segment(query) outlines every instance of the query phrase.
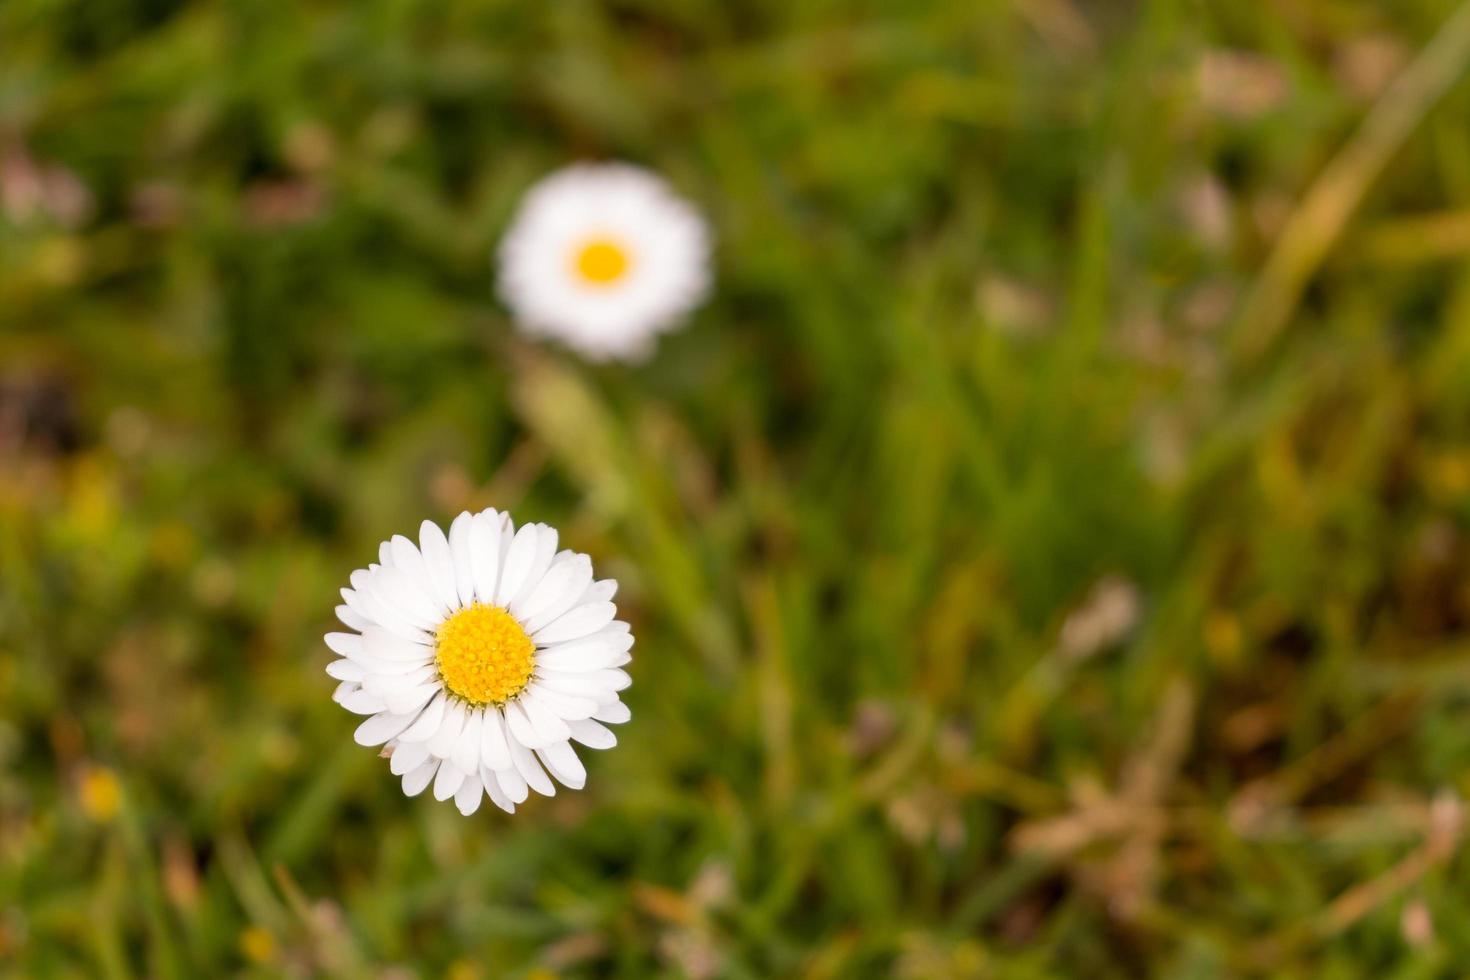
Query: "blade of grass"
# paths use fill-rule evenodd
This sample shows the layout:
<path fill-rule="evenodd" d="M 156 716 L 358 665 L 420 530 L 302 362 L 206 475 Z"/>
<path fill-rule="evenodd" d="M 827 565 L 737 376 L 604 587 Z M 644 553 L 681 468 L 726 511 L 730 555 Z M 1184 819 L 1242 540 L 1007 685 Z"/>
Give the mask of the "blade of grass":
<path fill-rule="evenodd" d="M 1371 185 L 1427 112 L 1459 78 L 1470 58 L 1470 5 L 1462 3 L 1413 62 L 1386 89 L 1349 142 L 1328 164 L 1290 217 L 1245 302 L 1234 329 L 1233 356 L 1243 367 L 1267 353 L 1294 314 L 1304 289 L 1340 235 Z"/>

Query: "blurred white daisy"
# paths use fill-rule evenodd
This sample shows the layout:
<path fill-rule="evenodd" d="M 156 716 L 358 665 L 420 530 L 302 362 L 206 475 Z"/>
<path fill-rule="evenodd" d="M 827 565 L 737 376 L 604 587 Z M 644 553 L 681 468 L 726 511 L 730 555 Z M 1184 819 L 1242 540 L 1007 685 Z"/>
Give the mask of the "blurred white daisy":
<path fill-rule="evenodd" d="M 385 745 L 405 793 L 413 797 L 431 784 L 437 800 L 454 799 L 462 814 L 474 813 L 484 795 L 510 813 L 532 790 L 554 796 L 554 780 L 577 790 L 587 774 L 571 743 L 604 750 L 617 742 L 606 724 L 623 723 L 631 716 L 618 694 L 632 682 L 622 666 L 630 661 L 633 639 L 628 624 L 615 619 L 614 580 L 595 580 L 589 556 L 557 548 L 558 532 L 545 524 L 527 524 L 516 530 L 508 515 L 492 510 L 459 514 L 447 535 L 432 521 L 422 522 L 418 545 L 400 534 L 380 545 L 378 562 L 353 572 L 336 615 L 351 631 L 326 634 L 326 645 L 342 657 L 326 669 L 340 683 L 332 698 L 349 711 L 370 716 L 356 729 L 355 740 L 367 746 Z"/>
<path fill-rule="evenodd" d="M 627 164 L 578 164 L 545 177 L 527 193 L 499 250 L 499 290 L 525 332 L 558 338 L 591 359 L 638 359 L 650 353 L 657 334 L 670 330 L 704 297 L 709 283 L 709 237 L 704 219 L 657 175 Z"/>

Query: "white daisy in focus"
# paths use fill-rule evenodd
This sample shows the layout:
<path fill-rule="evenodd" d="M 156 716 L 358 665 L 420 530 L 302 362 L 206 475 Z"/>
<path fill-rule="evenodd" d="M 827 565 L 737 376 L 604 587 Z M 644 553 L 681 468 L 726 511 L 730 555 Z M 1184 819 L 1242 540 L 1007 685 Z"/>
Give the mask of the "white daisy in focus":
<path fill-rule="evenodd" d="M 577 164 L 545 177 L 527 193 L 499 250 L 499 289 L 525 332 L 558 338 L 591 359 L 638 359 L 650 354 L 655 336 L 672 328 L 704 298 L 709 282 L 709 237 L 705 220 L 658 176 L 628 164 Z"/>
<path fill-rule="evenodd" d="M 432 784 L 437 800 L 453 798 L 462 814 L 474 813 L 484 795 L 509 813 L 533 790 L 554 796 L 553 779 L 574 790 L 583 787 L 586 771 L 571 742 L 597 749 L 612 748 L 617 739 L 605 725 L 626 722 L 631 715 L 618 696 L 632 681 L 621 667 L 630 661 L 633 638 L 627 623 L 615 620 L 614 580 L 595 580 L 589 556 L 557 548 L 558 531 L 542 523 L 515 528 L 509 516 L 492 509 L 476 514 L 460 513 L 447 535 L 432 521 L 422 522 L 418 546 L 401 534 L 380 545 L 378 562 L 353 572 L 336 615 L 352 631 L 328 633 L 324 641 L 339 657 L 326 671 L 340 682 L 332 698 L 352 713 L 370 716 L 356 729 L 355 741 L 368 746 L 384 745 L 406 794 L 413 797 Z"/>

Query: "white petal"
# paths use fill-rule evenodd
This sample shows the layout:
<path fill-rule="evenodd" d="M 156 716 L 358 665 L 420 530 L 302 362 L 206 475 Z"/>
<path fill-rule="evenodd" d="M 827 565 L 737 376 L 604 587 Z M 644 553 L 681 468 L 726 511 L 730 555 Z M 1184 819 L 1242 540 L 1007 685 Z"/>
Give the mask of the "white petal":
<path fill-rule="evenodd" d="M 599 711 L 593 716 L 595 720 L 611 724 L 619 724 L 627 722 L 631 717 L 631 713 L 627 706 L 619 700 L 600 706 Z"/>
<path fill-rule="evenodd" d="M 448 540 L 438 525 L 426 519 L 421 525 L 420 532 L 421 553 L 432 589 L 432 593 L 442 611 L 447 613 L 459 607 L 454 563 Z"/>
<path fill-rule="evenodd" d="M 365 598 L 366 576 L 370 573 L 363 569 L 358 569 L 349 574 L 349 586 L 338 589 L 343 601 L 354 614 L 361 618 L 371 619 L 360 604 Z M 353 582 L 354 579 L 362 583 L 363 588 L 359 589 Z"/>
<path fill-rule="evenodd" d="M 466 777 L 465 773 L 457 768 L 451 761 L 446 759 L 440 767 L 438 774 L 434 781 L 433 794 L 436 800 L 444 801 L 450 798 L 454 794 Z"/>
<path fill-rule="evenodd" d="M 334 652 L 361 665 L 370 670 L 379 662 L 368 656 L 361 637 L 356 634 L 345 634 L 335 633 L 328 635 L 329 639 L 328 646 L 332 648 Z M 369 629 L 379 628 L 369 625 Z"/>
<path fill-rule="evenodd" d="M 457 699 L 449 699 L 445 709 L 444 718 L 438 730 L 428 743 L 431 754 L 441 758 L 449 758 L 463 729 L 466 713 L 464 703 Z"/>
<path fill-rule="evenodd" d="M 473 814 L 478 808 L 485 794 L 479 777 L 476 772 L 471 772 L 465 778 L 454 795 L 455 803 L 460 813 L 465 816 Z"/>
<path fill-rule="evenodd" d="M 504 718 L 499 708 L 492 706 L 486 708 L 483 714 L 481 738 L 481 762 L 495 771 L 513 767 L 506 738 Z"/>
<path fill-rule="evenodd" d="M 583 591 L 592 574 L 591 560 L 585 556 L 579 555 L 554 563 L 535 587 L 526 591 L 521 599 L 512 604 L 511 612 L 528 632 L 534 632 L 569 610 Z"/>
<path fill-rule="evenodd" d="M 371 574 L 380 566 L 374 564 L 368 569 L 358 569 L 349 574 L 350 587 L 345 587 L 339 590 L 341 596 L 350 609 L 360 617 L 377 624 L 385 611 L 378 608 L 378 604 L 369 587 Z"/>
<path fill-rule="evenodd" d="M 360 683 L 351 681 L 343 681 L 336 686 L 332 695 L 332 700 L 340 705 L 347 696 L 361 689 Z"/>
<path fill-rule="evenodd" d="M 528 785 L 522 775 L 513 767 L 503 770 L 497 770 L 494 775 L 504 795 L 512 802 L 518 804 L 524 802 L 528 796 Z"/>
<path fill-rule="evenodd" d="M 588 720 L 572 720 L 567 723 L 571 730 L 573 739 L 590 748 L 601 750 L 610 749 L 618 743 L 615 733 L 596 721 Z"/>
<path fill-rule="evenodd" d="M 397 736 L 414 720 L 416 714 L 397 714 L 390 712 L 383 712 L 373 716 L 360 724 L 354 733 L 354 740 L 359 744 L 365 746 L 374 746 L 379 745 Z"/>
<path fill-rule="evenodd" d="M 400 672 L 393 670 L 379 670 L 375 667 L 374 672 L 368 675 L 363 685 L 368 691 L 388 699 L 390 695 L 404 692 L 430 681 L 437 681 L 437 667 L 431 663 Z M 396 667 L 400 665 L 394 664 L 383 667 Z"/>
<path fill-rule="evenodd" d="M 508 605 L 513 605 L 530 594 L 541 582 L 554 561 L 556 553 L 558 532 L 553 528 L 543 523 L 537 525 L 536 554 L 520 589 L 507 600 Z"/>
<path fill-rule="evenodd" d="M 537 755 L 550 773 L 560 782 L 572 789 L 579 790 L 584 787 L 586 779 L 586 769 L 567 741 L 562 740 L 537 751 Z"/>
<path fill-rule="evenodd" d="M 520 591 L 537 557 L 540 525 L 526 524 L 516 533 L 506 556 L 497 588 L 494 604 L 503 607 Z"/>
<path fill-rule="evenodd" d="M 378 564 L 382 567 L 391 567 L 393 564 L 393 559 L 391 541 L 384 541 L 380 543 L 378 554 Z"/>
<path fill-rule="evenodd" d="M 411 674 L 422 672 L 425 666 L 424 662 L 402 660 L 398 661 L 382 661 L 363 656 L 352 659 L 359 664 L 371 675 L 378 675 L 401 678 Z M 434 667 L 430 662 L 429 667 Z"/>
<path fill-rule="evenodd" d="M 471 566 L 477 601 L 494 606 L 496 590 L 501 569 L 501 521 L 498 513 L 492 510 L 474 516 L 469 535 Z"/>
<path fill-rule="evenodd" d="M 423 572 L 413 573 L 395 567 L 381 567 L 371 579 L 371 587 L 379 599 L 388 605 L 411 625 L 425 631 L 431 631 L 442 621 L 443 615 L 430 597 L 427 574 Z"/>
<path fill-rule="evenodd" d="M 412 642 L 393 632 L 378 626 L 369 626 L 362 636 L 362 648 L 365 655 L 377 661 L 403 661 L 417 663 L 427 662 L 433 655 L 433 650 L 424 644 Z"/>
<path fill-rule="evenodd" d="M 512 758 L 517 772 L 524 778 L 530 787 L 545 796 L 554 796 L 556 792 L 555 786 L 537 761 L 530 748 L 512 742 L 511 747 Z"/>
<path fill-rule="evenodd" d="M 363 641 L 361 636 L 355 633 L 331 632 L 324 635 L 324 641 L 330 650 L 342 657 L 352 657 L 363 652 Z"/>
<path fill-rule="evenodd" d="M 449 535 L 449 545 L 453 561 L 455 584 L 459 607 L 468 606 L 475 601 L 475 585 L 471 563 L 470 531 L 474 517 L 469 511 L 460 513 L 451 524 Z"/>
<path fill-rule="evenodd" d="M 578 596 L 581 591 L 575 588 L 576 573 L 584 566 L 590 571 L 590 559 L 565 552 L 568 557 L 555 559 L 547 570 L 533 583 L 527 584 L 507 609 L 523 624 L 528 623 L 551 603 L 565 599 L 569 603 L 575 601 L 576 595 L 566 596 L 575 590 Z"/>
<path fill-rule="evenodd" d="M 341 594 L 351 609 L 368 622 L 363 626 L 378 625 L 411 640 L 422 642 L 428 640 L 428 633 L 413 625 L 392 607 L 381 601 L 371 586 L 371 573 L 365 570 L 359 570 L 352 573 L 354 588 L 341 590 Z"/>
<path fill-rule="evenodd" d="M 329 664 L 325 670 L 328 675 L 339 680 L 361 682 L 366 673 L 361 664 L 357 664 L 348 659 L 340 659 Z"/>
<path fill-rule="evenodd" d="M 369 621 L 364 618 L 354 611 L 346 604 L 335 606 L 335 615 L 341 623 L 351 629 L 360 631 L 369 625 Z"/>
<path fill-rule="evenodd" d="M 467 773 L 473 774 L 478 771 L 481 751 L 483 709 L 475 708 L 467 710 L 466 720 L 451 756 L 456 765 Z"/>
<path fill-rule="evenodd" d="M 410 669 L 402 671 L 392 669 L 380 672 L 391 682 L 391 689 L 400 689 L 420 684 L 426 681 L 439 679 L 438 667 L 433 661 L 420 664 L 406 664 Z M 391 668 L 398 668 L 400 664 L 395 663 L 382 665 Z M 368 685 L 370 689 L 374 689 L 372 685 Z"/>
<path fill-rule="evenodd" d="M 412 540 L 401 534 L 395 534 L 391 540 L 392 566 L 405 574 L 414 581 L 427 583 L 429 577 L 427 567 L 420 552 Z"/>
<path fill-rule="evenodd" d="M 483 767 L 480 771 L 481 780 L 487 794 L 495 805 L 508 813 L 515 813 L 515 806 L 502 790 L 494 772 Z"/>
<path fill-rule="evenodd" d="M 337 702 L 352 713 L 363 715 L 375 714 L 386 710 L 386 704 L 381 698 L 361 689 L 343 695 L 343 697 Z"/>
<path fill-rule="evenodd" d="M 387 694 L 408 687 L 414 686 L 414 684 L 404 684 L 400 675 L 369 673 L 362 683 L 363 689 L 368 693 L 385 701 Z"/>
<path fill-rule="evenodd" d="M 617 580 L 608 579 L 593 582 L 579 599 L 577 605 L 589 603 L 611 601 L 617 592 L 618 586 Z"/>
<path fill-rule="evenodd" d="M 533 682 L 522 696 L 522 700 L 535 700 L 543 704 L 563 720 L 577 720 L 590 718 L 598 709 L 599 703 L 596 699 L 563 694 L 546 687 L 538 682 Z"/>
<path fill-rule="evenodd" d="M 610 633 L 605 629 L 587 637 L 552 646 L 537 652 L 536 659 L 538 667 L 549 670 L 573 673 L 595 670 L 609 666 L 613 660 L 629 649 L 634 642 L 630 633 Z"/>
<path fill-rule="evenodd" d="M 605 702 L 621 688 L 614 686 L 621 683 L 621 678 L 627 676 L 625 672 L 610 670 L 600 670 L 584 673 L 570 674 L 553 671 L 537 671 L 537 679 L 540 684 L 550 689 L 570 696 L 591 698 L 601 703 Z"/>
<path fill-rule="evenodd" d="M 383 695 L 384 701 L 391 712 L 408 713 L 416 717 L 421 709 L 443 688 L 436 679 L 431 681 L 393 691 Z"/>
<path fill-rule="evenodd" d="M 390 760 L 390 770 L 393 774 L 401 776 L 419 767 L 430 758 L 427 748 L 421 743 L 405 743 L 400 741 L 394 747 Z"/>
<path fill-rule="evenodd" d="M 503 712 L 507 725 L 509 740 L 514 754 L 514 745 L 518 743 L 525 746 L 534 747 L 541 745 L 543 740 L 535 730 L 524 710 L 517 701 L 513 701 L 503 705 Z"/>
<path fill-rule="evenodd" d="M 616 614 L 616 607 L 610 602 L 584 604 L 575 607 L 535 633 L 533 638 L 539 647 L 578 639 L 594 633 L 608 624 Z"/>
<path fill-rule="evenodd" d="M 415 723 L 399 735 L 402 742 L 427 742 L 437 734 L 447 709 L 448 696 L 442 691 L 434 697 Z"/>
<path fill-rule="evenodd" d="M 533 696 L 526 696 L 519 699 L 519 703 L 525 712 L 539 740 L 536 748 L 559 741 L 565 741 L 570 735 L 570 731 L 564 721 L 543 701 Z"/>
<path fill-rule="evenodd" d="M 421 793 L 433 778 L 440 767 L 440 761 L 431 758 L 405 775 L 402 781 L 403 790 L 406 796 L 413 797 Z"/>

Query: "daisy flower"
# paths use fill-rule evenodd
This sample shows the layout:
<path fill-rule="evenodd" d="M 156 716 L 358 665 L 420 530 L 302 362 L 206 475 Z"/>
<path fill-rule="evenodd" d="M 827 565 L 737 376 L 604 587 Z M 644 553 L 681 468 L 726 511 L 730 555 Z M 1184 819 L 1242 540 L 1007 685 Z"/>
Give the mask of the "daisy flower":
<path fill-rule="evenodd" d="M 697 211 L 654 174 L 627 164 L 578 164 L 544 178 L 528 192 L 499 250 L 499 289 L 525 332 L 558 338 L 591 359 L 638 359 L 650 353 L 655 336 L 671 329 L 702 299 L 709 285 L 707 225 Z"/>
<path fill-rule="evenodd" d="M 353 572 L 336 615 L 351 631 L 326 634 L 326 645 L 340 657 L 326 671 L 340 682 L 332 698 L 352 713 L 369 716 L 356 728 L 355 741 L 366 746 L 383 746 L 406 794 L 413 797 L 431 785 L 436 800 L 454 799 L 461 813 L 472 814 L 485 796 L 510 813 L 532 790 L 554 796 L 554 780 L 578 790 L 587 774 L 571 742 L 599 750 L 612 747 L 617 739 L 605 725 L 626 722 L 631 715 L 618 694 L 632 682 L 622 666 L 629 662 L 633 639 L 628 624 L 615 619 L 614 580 L 595 580 L 589 556 L 558 548 L 558 531 L 542 523 L 514 527 L 509 515 L 492 510 L 459 514 L 446 534 L 430 520 L 421 525 L 418 544 L 399 534 L 381 544 L 377 562 Z"/>

